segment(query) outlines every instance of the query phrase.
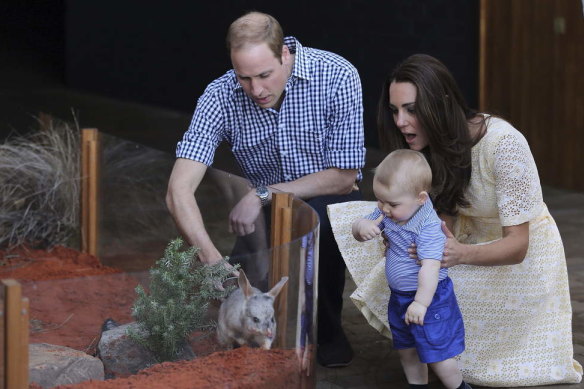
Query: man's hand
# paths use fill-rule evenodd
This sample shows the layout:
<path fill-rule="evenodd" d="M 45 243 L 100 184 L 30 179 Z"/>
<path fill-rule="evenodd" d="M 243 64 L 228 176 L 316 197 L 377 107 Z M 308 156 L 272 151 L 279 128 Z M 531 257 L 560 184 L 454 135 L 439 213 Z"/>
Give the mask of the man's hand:
<path fill-rule="evenodd" d="M 255 230 L 255 222 L 260 214 L 261 206 L 261 202 L 255 193 L 255 189 L 252 189 L 237 203 L 230 213 L 229 218 L 229 232 L 234 233 L 239 236 L 244 236 L 253 233 Z"/>
<path fill-rule="evenodd" d="M 408 307 L 405 316 L 405 323 L 409 325 L 409 324 L 413 324 L 424 325 L 424 319 L 427 309 L 427 307 L 417 301 L 413 301 Z"/>
<path fill-rule="evenodd" d="M 213 265 L 221 261 L 223 257 L 222 256 L 218 250 L 217 250 L 213 245 L 212 250 L 209 251 L 201 248 L 198 255 L 199 255 L 199 259 L 203 264 L 208 265 Z"/>

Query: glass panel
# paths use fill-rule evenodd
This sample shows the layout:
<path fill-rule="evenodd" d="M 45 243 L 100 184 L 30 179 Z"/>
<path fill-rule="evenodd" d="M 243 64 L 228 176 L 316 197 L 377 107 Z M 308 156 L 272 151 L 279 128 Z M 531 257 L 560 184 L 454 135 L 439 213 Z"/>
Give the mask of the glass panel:
<path fill-rule="evenodd" d="M 79 278 L 23 282 L 23 295 L 31 300 L 31 343 L 47 343 L 66 346 L 94 355 L 101 335 L 102 325 L 109 317 L 119 324 L 132 322 L 131 309 L 136 297 L 135 286 L 142 285 L 148 290 L 151 266 L 162 257 L 167 244 L 179 234 L 165 206 L 166 187 L 175 160 L 172 155 L 102 133 L 99 220 L 99 257 L 103 265 L 121 269 L 120 273 Z M 270 246 L 271 207 L 264 207 L 257 220 L 254 233 L 244 237 L 238 237 L 229 232 L 229 212 L 251 188 L 248 181 L 233 174 L 209 168 L 195 195 L 210 237 L 222 254 L 230 257 L 230 262 L 240 264 L 254 287 L 266 293 L 282 275 L 290 277 L 275 301 L 277 332 L 270 352 L 277 353 L 286 360 L 286 369 L 266 369 L 267 378 L 277 384 L 276 376 L 285 381 L 285 387 L 315 386 L 315 359 L 319 224 L 315 211 L 300 199 L 291 198 L 292 222 L 288 227 L 292 239 L 289 243 L 275 247 Z M 200 362 L 205 358 L 218 358 L 212 364 L 224 373 L 232 359 L 214 352 L 230 349 L 219 344 L 213 329 L 194 332 L 188 340 Z M 208 308 L 207 319 L 212 322 L 218 322 L 219 301 Z M 252 379 L 258 375 L 256 366 L 248 371 L 244 368 L 238 380 Z M 252 352 L 247 347 L 228 352 Z M 266 354 L 271 359 L 276 354 Z"/>

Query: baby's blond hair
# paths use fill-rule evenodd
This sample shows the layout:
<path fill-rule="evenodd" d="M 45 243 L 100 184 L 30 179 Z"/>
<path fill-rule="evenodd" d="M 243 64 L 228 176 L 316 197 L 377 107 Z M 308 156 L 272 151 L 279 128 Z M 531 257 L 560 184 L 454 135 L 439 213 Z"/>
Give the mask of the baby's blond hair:
<path fill-rule="evenodd" d="M 397 186 L 401 188 L 404 193 L 410 193 L 416 196 L 423 191 L 430 192 L 432 185 L 432 171 L 424 155 L 420 152 L 408 149 L 399 149 L 390 153 L 378 166 L 375 170 L 374 180 L 388 188 Z"/>

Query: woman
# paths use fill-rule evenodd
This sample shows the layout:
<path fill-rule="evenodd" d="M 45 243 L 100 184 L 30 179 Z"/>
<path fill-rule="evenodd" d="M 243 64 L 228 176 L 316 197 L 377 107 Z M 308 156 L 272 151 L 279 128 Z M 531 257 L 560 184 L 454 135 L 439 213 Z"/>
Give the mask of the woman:
<path fill-rule="evenodd" d="M 378 125 L 380 142 L 385 151 L 406 148 L 421 151 L 427 156 L 433 171 L 433 194 L 434 204 L 440 216 L 446 223 L 444 230 L 448 238 L 444 251 L 443 266 L 448 267 L 464 319 L 466 330 L 466 350 L 460 357 L 460 367 L 467 382 L 487 386 L 518 386 L 581 382 L 583 368 L 573 358 L 571 323 L 572 316 L 564 251 L 558 230 L 544 203 L 536 166 L 525 137 L 503 119 L 476 112 L 468 107 L 452 75 L 440 61 L 428 55 L 413 55 L 398 66 L 385 82 L 379 104 Z M 374 284 L 381 277 L 371 274 L 356 281 L 358 288 L 356 292 L 363 312 L 379 310 Z M 364 266 L 359 258 L 345 257 L 349 270 Z"/>

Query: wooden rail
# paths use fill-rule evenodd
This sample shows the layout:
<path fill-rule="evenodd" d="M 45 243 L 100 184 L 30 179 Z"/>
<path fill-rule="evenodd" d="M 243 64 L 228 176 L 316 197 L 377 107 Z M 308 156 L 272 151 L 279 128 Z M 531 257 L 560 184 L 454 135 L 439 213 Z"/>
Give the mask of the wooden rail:
<path fill-rule="evenodd" d="M 289 276 L 289 271 L 290 247 L 292 224 L 292 195 L 289 193 L 272 193 L 272 200 L 271 227 L 271 243 L 272 251 L 270 281 L 270 286 L 274 285 L 284 276 Z M 288 315 L 287 298 L 287 292 L 288 288 L 286 284 L 278 296 L 274 305 L 278 326 L 278 330 L 274 342 L 273 347 L 285 347 L 285 337 L 287 330 L 287 319 Z"/>
<path fill-rule="evenodd" d="M 29 387 L 28 376 L 28 365 L 29 357 L 28 353 L 29 333 L 29 300 L 22 297 L 22 291 L 21 286 L 17 281 L 10 279 L 6 279 L 1 281 L 0 290 L 0 311 L 1 315 L 0 326 L 0 388 L 13 389 L 23 389 Z"/>
<path fill-rule="evenodd" d="M 98 256 L 98 226 L 99 167 L 99 158 L 100 138 L 98 129 L 83 129 L 81 137 L 81 180 L 82 184 L 81 191 L 81 251 Z"/>

